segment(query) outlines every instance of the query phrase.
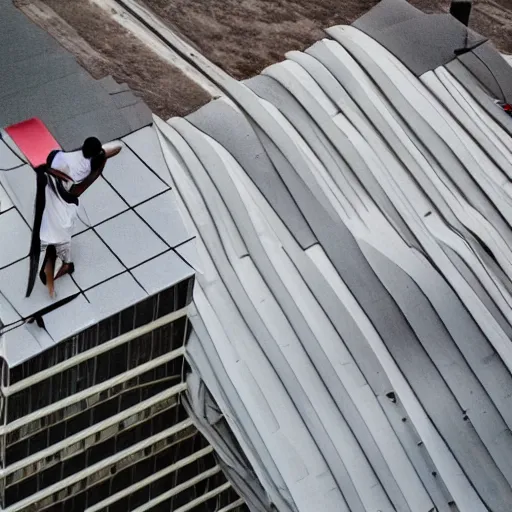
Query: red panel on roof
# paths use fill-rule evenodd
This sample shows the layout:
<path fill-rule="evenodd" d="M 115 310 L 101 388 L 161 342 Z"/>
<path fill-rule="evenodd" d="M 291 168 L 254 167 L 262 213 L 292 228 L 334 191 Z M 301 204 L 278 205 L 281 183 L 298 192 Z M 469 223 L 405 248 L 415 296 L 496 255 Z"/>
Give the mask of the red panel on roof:
<path fill-rule="evenodd" d="M 33 118 L 10 126 L 6 130 L 6 131 L 25 156 L 31 165 L 35 167 L 45 163 L 48 155 L 52 150 L 61 149 L 58 143 L 41 120 L 37 118 Z"/>

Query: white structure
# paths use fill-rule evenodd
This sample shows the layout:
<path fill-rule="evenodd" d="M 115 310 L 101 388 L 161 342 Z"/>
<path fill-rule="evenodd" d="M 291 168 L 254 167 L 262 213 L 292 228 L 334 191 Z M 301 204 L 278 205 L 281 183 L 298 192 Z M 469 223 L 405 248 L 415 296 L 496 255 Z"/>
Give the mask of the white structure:
<path fill-rule="evenodd" d="M 512 501 L 512 308 L 512 120 L 495 101 L 512 102 L 512 70 L 490 44 L 447 15 L 426 16 L 400 0 L 386 0 L 352 26 L 328 29 L 329 37 L 303 52 L 290 52 L 285 62 L 266 68 L 260 76 L 242 83 L 212 73 L 227 95 L 186 118 L 156 123 L 187 229 L 197 235 L 200 262 L 194 293 L 193 333 L 187 351 L 196 379 L 202 379 L 221 409 L 270 498 L 278 510 L 374 512 L 454 512 L 510 512 Z"/>

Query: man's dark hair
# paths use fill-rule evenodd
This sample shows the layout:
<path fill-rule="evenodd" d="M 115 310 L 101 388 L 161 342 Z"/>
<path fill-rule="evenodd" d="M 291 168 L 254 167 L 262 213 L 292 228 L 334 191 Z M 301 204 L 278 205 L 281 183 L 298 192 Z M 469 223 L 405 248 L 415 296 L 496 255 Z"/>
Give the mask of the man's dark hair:
<path fill-rule="evenodd" d="M 95 137 L 88 137 L 84 142 L 82 149 L 83 156 L 86 158 L 92 158 L 96 156 L 100 153 L 102 149 L 102 145 L 99 139 Z"/>

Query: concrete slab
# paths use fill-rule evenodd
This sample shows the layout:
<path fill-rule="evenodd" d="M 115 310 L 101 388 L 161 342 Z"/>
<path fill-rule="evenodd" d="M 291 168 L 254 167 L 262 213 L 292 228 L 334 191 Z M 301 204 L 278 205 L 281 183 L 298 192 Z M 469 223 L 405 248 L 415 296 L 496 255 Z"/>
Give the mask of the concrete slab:
<path fill-rule="evenodd" d="M 110 249 L 115 253 L 127 268 L 132 268 L 166 251 L 168 248 L 148 226 L 132 211 L 128 211 L 102 224 L 96 228 L 97 232 Z"/>
<path fill-rule="evenodd" d="M 144 299 L 147 295 L 146 293 L 129 273 L 126 272 L 118 276 L 87 291 L 85 295 L 90 302 L 91 306 L 99 318 L 106 318 Z"/>
<path fill-rule="evenodd" d="M 147 126 L 123 138 L 123 142 L 132 150 L 156 173 L 169 185 L 171 185 L 170 175 L 170 171 L 164 159 L 161 147 L 154 126 Z"/>
<path fill-rule="evenodd" d="M 106 180 L 100 177 L 93 185 L 90 189 L 85 192 L 80 198 L 80 202 L 86 215 L 82 222 L 87 225 L 94 226 L 125 211 L 128 207 Z"/>
<path fill-rule="evenodd" d="M 150 295 L 155 294 L 170 286 L 170 283 L 176 284 L 193 275 L 195 271 L 188 265 L 174 252 L 170 249 L 169 251 L 137 267 L 132 270 L 133 275 Z"/>
<path fill-rule="evenodd" d="M 6 171 L 23 163 L 18 157 L 3 140 L 0 140 L 0 172 Z"/>
<path fill-rule="evenodd" d="M 169 187 L 157 176 L 128 148 L 124 147 L 122 151 L 114 158 L 108 162 L 103 173 L 104 178 L 114 187 L 130 206 L 138 204 L 166 190 Z"/>
<path fill-rule="evenodd" d="M 28 257 L 22 260 L 0 270 L 0 289 L 4 295 L 20 315 L 25 318 L 37 312 L 42 309 L 55 304 L 60 301 L 80 291 L 69 276 L 65 276 L 59 280 L 56 299 L 51 299 L 45 286 L 37 279 L 32 295 L 28 298 L 25 297 L 28 276 L 29 264 Z"/>
<path fill-rule="evenodd" d="M 97 317 L 93 308 L 83 295 L 80 295 L 60 308 L 49 313 L 44 317 L 45 327 L 49 335 L 57 342 L 65 339 L 76 333 L 86 329 L 98 321 Z"/>
<path fill-rule="evenodd" d="M 85 290 L 124 271 L 124 267 L 93 230 L 88 230 L 73 238 L 73 259 L 75 266 L 75 272 L 72 277 L 81 289 Z"/>
<path fill-rule="evenodd" d="M 195 239 L 193 239 L 178 247 L 175 250 L 187 263 L 191 268 L 200 273 L 203 273 L 202 269 L 203 267 L 201 262 L 199 256 L 196 245 L 197 243 Z"/>
<path fill-rule="evenodd" d="M 0 214 L 0 242 L 1 246 L 0 253 L 0 268 L 8 265 L 28 255 L 30 245 L 31 231 L 19 213 L 15 208 Z"/>
<path fill-rule="evenodd" d="M 157 234 L 165 240 L 171 248 L 189 239 L 190 236 L 186 229 L 178 209 L 173 191 L 168 191 L 136 207 L 135 210 L 151 227 Z"/>

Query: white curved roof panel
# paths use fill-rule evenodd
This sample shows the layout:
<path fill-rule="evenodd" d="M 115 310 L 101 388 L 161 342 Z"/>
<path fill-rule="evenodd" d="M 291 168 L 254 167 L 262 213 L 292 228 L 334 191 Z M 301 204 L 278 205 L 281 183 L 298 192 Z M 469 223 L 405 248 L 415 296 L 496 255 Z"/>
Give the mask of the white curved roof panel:
<path fill-rule="evenodd" d="M 194 333 L 188 348 L 191 365 L 204 379 L 273 503 L 281 510 L 374 512 L 452 510 L 509 512 L 512 501 L 512 342 L 512 188 L 512 119 L 495 102 L 496 98 L 475 69 L 456 59 L 435 67 L 418 75 L 396 54 L 361 29 L 346 26 L 328 29 L 329 37 L 303 52 L 290 52 L 286 61 L 267 68 L 261 75 L 243 83 L 230 82 L 225 96 L 184 119 L 155 121 L 185 224 L 197 237 L 195 243 L 202 267 L 196 279 Z M 496 52 L 489 66 L 503 65 L 503 77 L 512 71 Z"/>

